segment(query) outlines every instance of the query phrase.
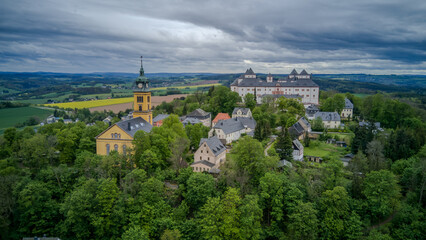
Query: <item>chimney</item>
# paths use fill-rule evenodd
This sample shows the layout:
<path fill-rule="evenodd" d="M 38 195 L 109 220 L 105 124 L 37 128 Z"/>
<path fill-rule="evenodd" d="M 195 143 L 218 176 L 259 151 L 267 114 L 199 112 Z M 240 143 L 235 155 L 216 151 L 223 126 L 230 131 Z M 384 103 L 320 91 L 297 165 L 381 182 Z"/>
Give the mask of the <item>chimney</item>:
<path fill-rule="evenodd" d="M 131 124 L 132 123 L 128 122 L 128 131 L 132 130 L 131 129 Z"/>

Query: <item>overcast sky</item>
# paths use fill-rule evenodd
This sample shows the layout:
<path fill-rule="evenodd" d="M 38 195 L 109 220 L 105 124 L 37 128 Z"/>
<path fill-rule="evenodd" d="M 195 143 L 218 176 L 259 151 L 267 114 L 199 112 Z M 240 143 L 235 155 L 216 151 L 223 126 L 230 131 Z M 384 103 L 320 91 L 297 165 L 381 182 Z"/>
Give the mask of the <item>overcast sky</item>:
<path fill-rule="evenodd" d="M 199 72 L 232 73 L 242 72 L 251 66 L 255 72 L 288 74 L 293 67 L 299 70 L 306 68 L 307 72 L 321 73 L 422 74 L 426 74 L 426 0 L 291 0 L 262 1 L 240 0 L 168 0 L 123 0 L 117 1 L 99 0 L 2 0 L 0 11 L 0 71 L 102 72 L 138 72 L 140 55 L 144 56 L 145 72 Z"/>

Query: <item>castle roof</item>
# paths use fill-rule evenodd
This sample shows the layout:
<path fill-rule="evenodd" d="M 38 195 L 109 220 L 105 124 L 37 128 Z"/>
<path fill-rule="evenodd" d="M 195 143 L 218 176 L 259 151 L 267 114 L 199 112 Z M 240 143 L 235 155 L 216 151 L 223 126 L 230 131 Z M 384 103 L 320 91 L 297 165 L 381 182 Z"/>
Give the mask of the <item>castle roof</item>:
<path fill-rule="evenodd" d="M 301 73 L 298 75 L 309 75 L 304 68 Z"/>
<path fill-rule="evenodd" d="M 204 109 L 199 108 L 195 110 L 194 111 L 187 115 L 187 117 L 191 117 L 196 118 L 205 117 L 209 115 L 210 115 L 210 113 L 203 110 Z"/>
<path fill-rule="evenodd" d="M 294 68 L 290 74 L 291 75 L 298 75 L 297 71 L 296 71 Z"/>
<path fill-rule="evenodd" d="M 252 68 L 250 68 L 246 70 L 245 75 L 255 75 L 254 70 L 253 72 Z"/>

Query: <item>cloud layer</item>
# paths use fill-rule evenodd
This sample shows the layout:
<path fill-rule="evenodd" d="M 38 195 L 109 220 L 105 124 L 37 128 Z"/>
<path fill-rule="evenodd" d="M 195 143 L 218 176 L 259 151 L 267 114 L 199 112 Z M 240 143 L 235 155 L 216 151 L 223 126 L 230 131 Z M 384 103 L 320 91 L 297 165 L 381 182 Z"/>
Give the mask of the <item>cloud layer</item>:
<path fill-rule="evenodd" d="M 139 55 L 144 55 L 146 72 L 241 72 L 250 66 L 257 72 L 287 73 L 293 68 L 305 68 L 311 73 L 335 73 L 426 74 L 426 0 L 411 0 L 407 2 L 391 0 L 369 0 L 345 1 L 339 0 L 275 1 L 223 0 L 199 1 L 195 0 L 117 1 L 100 0 L 96 1 L 79 0 L 67 1 L 52 0 L 28 1 L 5 0 L 0 11 L 0 71 L 110 72 L 138 72 Z"/>

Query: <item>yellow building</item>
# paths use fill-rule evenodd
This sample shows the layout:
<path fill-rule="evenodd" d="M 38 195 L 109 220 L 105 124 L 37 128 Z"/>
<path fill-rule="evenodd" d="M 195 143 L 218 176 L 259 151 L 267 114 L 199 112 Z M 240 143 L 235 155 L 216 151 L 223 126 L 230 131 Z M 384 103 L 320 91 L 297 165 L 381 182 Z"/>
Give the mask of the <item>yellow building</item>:
<path fill-rule="evenodd" d="M 96 137 L 96 150 L 98 155 L 108 155 L 111 151 L 115 151 L 125 154 L 128 148 L 133 148 L 132 142 L 135 134 L 137 131 L 142 130 L 146 132 L 150 132 L 152 128 L 151 94 L 149 87 L 149 80 L 145 77 L 142 62 L 142 56 L 141 61 L 140 76 L 136 79 L 133 92 L 134 92 L 134 105 L 133 118 L 129 120 L 120 121 L 108 128 Z"/>
<path fill-rule="evenodd" d="M 98 155 L 107 155 L 114 150 L 120 153 L 126 153 L 127 148 L 134 148 L 132 143 L 135 133 L 140 130 L 144 131 L 149 133 L 152 129 L 152 125 L 140 117 L 132 119 L 118 122 L 107 129 L 96 137 L 96 150 Z"/>
<path fill-rule="evenodd" d="M 152 119 L 153 121 L 151 108 L 152 107 L 151 102 L 151 92 L 149 89 L 149 81 L 147 77 L 145 77 L 144 72 L 142 60 L 142 55 L 141 57 L 141 61 L 140 76 L 136 79 L 134 89 L 133 87 L 134 96 L 133 107 L 134 109 L 133 114 L 133 118 L 140 117 L 144 119 L 152 125 Z"/>

